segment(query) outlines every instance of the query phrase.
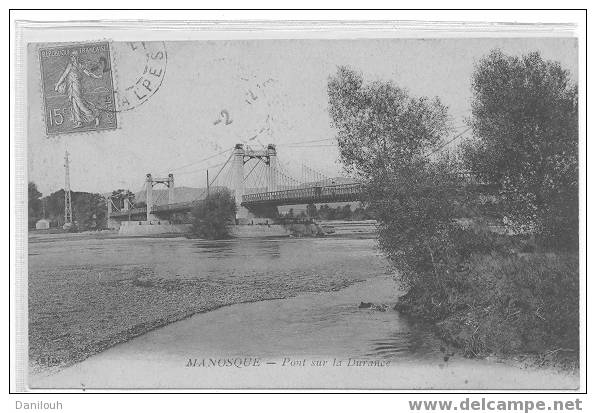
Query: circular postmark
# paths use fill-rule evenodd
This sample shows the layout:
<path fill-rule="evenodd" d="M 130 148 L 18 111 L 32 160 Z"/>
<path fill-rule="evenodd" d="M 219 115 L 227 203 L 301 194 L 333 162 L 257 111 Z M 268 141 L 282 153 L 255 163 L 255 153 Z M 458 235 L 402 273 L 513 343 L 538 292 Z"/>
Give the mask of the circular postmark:
<path fill-rule="evenodd" d="M 159 91 L 165 77 L 167 65 L 167 54 L 164 42 L 121 42 L 113 43 L 113 57 L 114 65 L 117 71 L 117 86 L 114 91 L 116 106 L 113 112 L 122 112 L 134 109 L 142 105 Z"/>

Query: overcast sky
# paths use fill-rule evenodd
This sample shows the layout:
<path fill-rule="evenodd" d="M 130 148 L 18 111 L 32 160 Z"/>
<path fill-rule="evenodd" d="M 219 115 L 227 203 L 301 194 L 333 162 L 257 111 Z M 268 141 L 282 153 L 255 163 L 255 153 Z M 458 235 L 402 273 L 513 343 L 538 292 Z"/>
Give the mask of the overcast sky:
<path fill-rule="evenodd" d="M 546 58 L 560 61 L 577 80 L 577 45 L 574 39 L 501 39 L 468 39 L 420 40 L 414 39 L 350 40 L 283 40 L 167 42 L 167 72 L 160 90 L 144 104 L 135 109 L 119 114 L 120 129 L 112 131 L 45 137 L 36 46 L 29 48 L 28 65 L 28 164 L 29 180 L 35 182 L 44 195 L 62 188 L 64 183 L 63 157 L 66 148 L 71 154 L 71 188 L 78 191 L 105 192 L 118 188 L 141 189 L 146 172 L 156 175 L 174 173 L 177 186 L 204 186 L 205 168 L 225 161 L 225 154 L 203 162 L 199 161 L 233 146 L 236 142 L 247 142 L 253 145 L 277 143 L 280 162 L 289 170 L 297 170 L 303 162 L 329 175 L 338 175 L 341 167 L 337 162 L 337 150 L 328 139 L 335 137 L 327 111 L 327 78 L 336 72 L 337 65 L 347 65 L 362 72 L 366 80 L 391 80 L 415 95 L 438 96 L 450 109 L 455 126 L 462 125 L 470 104 L 470 80 L 475 62 L 495 48 L 515 55 L 538 50 Z M 119 85 L 133 75 L 116 63 L 113 69 Z M 229 114 L 228 125 L 224 120 L 218 123 L 223 109 Z M 310 145 L 299 142 L 321 140 Z"/>

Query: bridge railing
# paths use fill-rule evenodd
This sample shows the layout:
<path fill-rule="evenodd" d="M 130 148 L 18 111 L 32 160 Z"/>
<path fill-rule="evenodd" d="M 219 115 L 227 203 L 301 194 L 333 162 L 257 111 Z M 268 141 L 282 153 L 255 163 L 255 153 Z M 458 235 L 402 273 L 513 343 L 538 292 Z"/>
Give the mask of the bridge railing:
<path fill-rule="evenodd" d="M 313 202 L 322 201 L 330 202 L 336 199 L 342 199 L 348 197 L 354 197 L 359 195 L 362 191 L 362 184 L 358 183 L 351 183 L 349 184 L 344 184 L 325 186 L 318 186 L 292 189 L 288 190 L 276 191 L 243 195 L 242 199 L 242 203 L 275 203 L 276 201 L 301 200 L 310 200 Z"/>

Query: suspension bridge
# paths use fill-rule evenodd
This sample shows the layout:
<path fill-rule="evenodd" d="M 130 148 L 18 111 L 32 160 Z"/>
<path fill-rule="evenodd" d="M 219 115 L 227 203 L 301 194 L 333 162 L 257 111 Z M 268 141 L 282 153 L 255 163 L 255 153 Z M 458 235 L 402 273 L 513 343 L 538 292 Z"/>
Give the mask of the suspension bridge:
<path fill-rule="evenodd" d="M 237 207 L 236 222 L 240 223 L 256 218 L 275 218 L 278 214 L 277 207 L 287 205 L 298 205 L 343 202 L 354 202 L 362 199 L 363 185 L 358 182 L 347 180 L 339 181 L 311 167 L 303 164 L 298 177 L 288 171 L 279 160 L 277 146 L 272 144 L 257 148 L 239 142 L 234 147 L 206 159 L 219 155 L 227 156 L 226 160 L 217 166 L 217 172 L 212 179 L 207 178 L 207 187 L 185 199 L 180 199 L 175 190 L 174 174 L 170 173 L 165 177 L 160 177 L 147 173 L 142 187 L 134 197 L 108 197 L 108 226 L 115 227 L 119 222 L 128 220 L 152 222 L 161 221 L 189 223 L 189 212 L 198 205 L 211 193 L 227 189 L 233 194 Z M 468 128 L 431 152 L 428 156 L 433 156 L 440 151 L 450 150 L 449 146 L 467 132 Z"/>
<path fill-rule="evenodd" d="M 242 144 L 236 144 L 213 178 L 207 181 L 207 187 L 192 200 L 176 200 L 174 174 L 170 173 L 165 177 L 159 177 L 147 174 L 142 188 L 133 199 L 128 198 L 116 199 L 108 197 L 108 213 L 110 221 L 134 220 L 159 221 L 187 221 L 184 216 L 205 199 L 208 194 L 227 189 L 233 194 L 237 205 L 237 222 L 254 218 L 274 218 L 277 214 L 277 206 L 339 202 L 353 202 L 361 199 L 362 185 L 357 182 L 339 182 L 307 165 L 301 165 L 300 177 L 295 177 L 279 162 L 276 146 L 272 144 L 262 148 L 255 148 Z"/>

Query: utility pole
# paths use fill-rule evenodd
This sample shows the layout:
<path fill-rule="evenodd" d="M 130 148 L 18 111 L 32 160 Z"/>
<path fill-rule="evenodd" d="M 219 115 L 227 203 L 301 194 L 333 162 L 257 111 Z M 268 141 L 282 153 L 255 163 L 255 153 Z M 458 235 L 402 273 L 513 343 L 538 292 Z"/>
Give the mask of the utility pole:
<path fill-rule="evenodd" d="M 206 185 L 207 191 L 207 199 L 209 196 L 209 189 L 210 191 L 209 184 L 209 172 L 207 168 L 206 173 L 206 181 L 207 187 Z"/>
<path fill-rule="evenodd" d="M 65 197 L 65 218 L 63 228 L 68 230 L 72 225 L 72 214 L 71 191 L 70 187 L 69 160 L 69 154 L 67 150 L 65 153 L 65 165 L 64 163 L 65 171 L 65 185 L 64 189 Z"/>

